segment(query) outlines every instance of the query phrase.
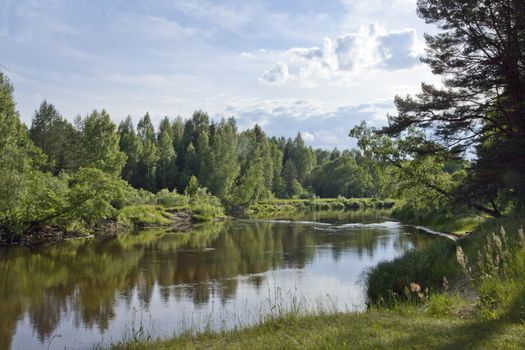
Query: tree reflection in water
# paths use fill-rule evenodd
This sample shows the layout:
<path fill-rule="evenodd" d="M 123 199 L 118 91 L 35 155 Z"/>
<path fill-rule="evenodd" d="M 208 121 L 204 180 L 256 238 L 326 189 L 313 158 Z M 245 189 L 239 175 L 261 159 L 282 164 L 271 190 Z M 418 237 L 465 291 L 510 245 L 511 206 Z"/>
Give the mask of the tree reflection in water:
<path fill-rule="evenodd" d="M 32 249 L 18 248 L 0 252 L 1 299 L 0 312 L 0 349 L 9 348 L 18 328 L 30 328 L 38 340 L 42 343 L 50 339 L 63 321 L 71 320 L 75 333 L 87 329 L 108 330 L 112 321 L 128 322 L 136 298 L 141 307 L 146 309 L 159 301 L 172 312 L 177 312 L 178 305 L 173 300 L 193 303 L 194 307 L 205 307 L 213 299 L 224 303 L 239 297 L 264 299 L 267 271 L 303 270 L 309 265 L 319 269 L 327 263 L 326 253 L 331 252 L 330 264 L 338 264 L 344 256 L 351 256 L 356 261 L 366 259 L 367 263 L 391 258 L 410 248 L 424 246 L 431 240 L 428 235 L 416 233 L 407 234 L 399 225 L 380 227 L 360 227 L 344 228 L 344 224 L 350 222 L 377 222 L 382 220 L 379 215 L 360 214 L 353 217 L 347 213 L 337 212 L 306 218 L 331 222 L 334 226 L 320 226 L 310 223 L 235 221 L 198 226 L 188 233 L 175 233 L 162 230 L 147 230 L 110 240 L 71 240 L 59 245 Z M 239 295 L 239 282 L 250 285 L 253 290 L 249 295 Z"/>

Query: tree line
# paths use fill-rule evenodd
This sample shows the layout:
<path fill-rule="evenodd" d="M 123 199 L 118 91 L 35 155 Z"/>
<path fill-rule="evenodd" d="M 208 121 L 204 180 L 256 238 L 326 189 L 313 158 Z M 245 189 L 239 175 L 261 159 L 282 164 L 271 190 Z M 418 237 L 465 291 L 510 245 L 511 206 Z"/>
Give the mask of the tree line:
<path fill-rule="evenodd" d="M 147 112 L 135 126 L 129 116 L 117 126 L 105 110 L 94 111 L 83 117 L 77 117 L 71 122 L 60 114 L 52 104 L 44 101 L 34 113 L 30 127 L 25 126 L 16 110 L 12 85 L 6 75 L 0 72 L 0 237 L 13 237 L 45 223 L 50 223 L 69 228 L 91 227 L 103 220 L 116 217 L 119 210 L 127 205 L 137 205 L 161 202 L 192 203 L 204 213 L 219 212 L 215 209 L 219 203 L 230 209 L 243 208 L 258 201 L 276 198 L 338 197 L 369 197 L 381 195 L 381 175 L 360 150 L 322 150 L 307 146 L 299 133 L 294 139 L 281 137 L 268 137 L 259 125 L 247 130 L 239 131 L 234 117 L 213 121 L 204 111 L 197 111 L 189 118 L 163 119 L 156 128 Z M 178 195 L 188 195 L 182 200 Z"/>
<path fill-rule="evenodd" d="M 192 181 L 207 189 L 229 206 L 240 206 L 273 197 L 289 198 L 319 196 L 324 197 L 368 197 L 377 195 L 377 175 L 371 171 L 360 151 L 350 149 L 346 151 L 315 149 L 306 145 L 299 132 L 294 139 L 281 137 L 268 137 L 259 125 L 251 129 L 239 131 L 234 117 L 213 122 L 204 111 L 195 111 L 189 120 L 178 117 L 172 120 L 165 116 L 156 128 L 147 112 L 134 127 L 130 115 L 116 126 L 106 111 L 94 111 L 83 118 L 77 117 L 72 124 L 58 112 L 52 104 L 44 101 L 34 114 L 28 134 L 31 141 L 42 150 L 46 157 L 42 170 L 58 175 L 62 172 L 74 172 L 83 167 L 94 167 L 115 175 L 119 175 L 134 188 L 155 192 L 166 189 L 183 193 Z"/>

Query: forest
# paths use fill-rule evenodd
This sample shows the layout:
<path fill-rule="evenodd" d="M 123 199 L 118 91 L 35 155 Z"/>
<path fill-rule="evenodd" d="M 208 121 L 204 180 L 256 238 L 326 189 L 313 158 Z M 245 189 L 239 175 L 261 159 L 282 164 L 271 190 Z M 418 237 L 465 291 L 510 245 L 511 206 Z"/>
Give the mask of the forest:
<path fill-rule="evenodd" d="M 34 114 L 29 128 L 22 123 L 15 107 L 13 88 L 6 74 L 0 73 L 2 97 L 0 131 L 1 141 L 0 232 L 11 240 L 40 225 L 51 223 L 64 227 L 89 228 L 115 217 L 124 206 L 161 202 L 171 196 L 172 205 L 194 202 L 212 203 L 216 207 L 224 207 L 231 211 L 274 198 L 288 198 L 383 197 L 387 194 L 383 187 L 381 173 L 371 160 L 360 150 L 314 149 L 306 145 L 299 132 L 294 139 L 268 137 L 257 124 L 253 129 L 238 131 L 234 117 L 213 122 L 204 111 L 196 111 L 188 120 L 178 117 L 172 120 L 166 116 L 156 128 L 147 112 L 138 122 L 136 128 L 129 116 L 116 125 L 106 111 L 94 111 L 84 117 L 76 117 L 72 124 L 51 104 L 44 100 Z"/>

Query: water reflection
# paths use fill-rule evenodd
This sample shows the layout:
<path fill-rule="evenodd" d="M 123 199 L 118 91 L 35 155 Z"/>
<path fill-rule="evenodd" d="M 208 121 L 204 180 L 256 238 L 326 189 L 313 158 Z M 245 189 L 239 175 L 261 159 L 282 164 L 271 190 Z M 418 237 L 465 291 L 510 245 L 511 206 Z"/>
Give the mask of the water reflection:
<path fill-rule="evenodd" d="M 206 326 L 221 327 L 255 322 L 260 314 L 268 312 L 266 301 L 271 299 L 285 303 L 298 294 L 308 303 L 319 297 L 329 295 L 336 308 L 352 305 L 363 306 L 362 291 L 356 283 L 365 268 L 385 259 L 390 259 L 411 248 L 427 245 L 431 236 L 406 230 L 398 224 L 368 225 L 347 225 L 354 222 L 366 223 L 383 222 L 382 213 L 349 214 L 336 212 L 297 217 L 289 216 L 270 221 L 238 221 L 200 226 L 188 233 L 176 233 L 158 230 L 150 230 L 105 241 L 91 240 L 75 240 L 56 246 L 33 249 L 14 249 L 0 252 L 0 348 L 46 348 L 51 341 L 52 348 L 76 347 L 100 341 L 103 333 L 105 341 L 118 340 L 130 325 L 137 321 L 139 312 L 143 323 L 160 335 L 169 335 L 185 326 L 200 329 Z M 319 225 L 311 220 L 320 220 L 331 225 Z M 282 220 L 301 219 L 302 223 Z"/>

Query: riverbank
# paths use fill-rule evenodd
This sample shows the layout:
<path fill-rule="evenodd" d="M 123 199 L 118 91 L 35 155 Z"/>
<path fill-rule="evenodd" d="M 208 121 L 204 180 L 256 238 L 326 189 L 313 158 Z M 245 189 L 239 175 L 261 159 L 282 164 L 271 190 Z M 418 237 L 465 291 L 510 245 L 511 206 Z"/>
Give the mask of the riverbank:
<path fill-rule="evenodd" d="M 267 213 L 288 211 L 311 210 L 351 210 L 374 209 L 392 209 L 396 203 L 395 201 L 390 199 L 360 198 L 349 198 L 339 197 L 337 198 L 322 198 L 300 199 L 273 199 L 256 203 L 251 205 L 243 211 L 246 214 Z"/>
<path fill-rule="evenodd" d="M 374 348 L 439 349 L 457 348 L 466 349 L 520 349 L 525 347 L 525 253 L 524 218 L 513 217 L 509 218 L 485 220 L 476 227 L 472 233 L 461 238 L 456 242 L 444 241 L 422 250 L 411 250 L 395 260 L 381 263 L 369 271 L 367 282 L 368 299 L 371 305 L 368 311 L 360 314 L 344 313 L 307 315 L 296 313 L 269 319 L 259 325 L 245 329 L 221 332 L 208 332 L 197 335 L 188 334 L 168 340 L 156 340 L 141 338 L 129 339 L 113 345 L 111 349 L 240 349 L 341 348 L 364 349 Z"/>
<path fill-rule="evenodd" d="M 56 224 L 43 224 L 31 227 L 26 233 L 18 237 L 3 237 L 0 241 L 0 247 L 25 246 L 31 247 L 46 244 L 55 244 L 68 239 L 79 239 L 93 237 L 99 237 L 103 238 L 114 237 L 121 234 L 139 229 L 150 228 L 169 228 L 174 231 L 179 232 L 189 231 L 195 223 L 215 221 L 223 221 L 229 218 L 224 212 L 222 208 L 208 212 L 202 212 L 188 205 L 184 206 L 168 207 L 160 205 L 145 204 L 127 206 L 119 210 L 115 217 L 99 222 L 90 229 L 83 228 L 79 229 L 63 227 Z"/>
<path fill-rule="evenodd" d="M 235 331 L 215 333 L 206 333 L 196 336 L 186 335 L 172 340 L 156 341 L 138 341 L 112 345 L 111 349 L 337 349 L 341 348 L 358 349 L 520 349 L 525 347 L 525 325 L 508 323 L 501 321 L 479 321 L 472 317 L 463 318 L 457 317 L 442 317 L 430 316 L 413 308 L 407 308 L 403 310 L 390 310 L 376 309 L 360 314 L 336 314 L 298 317 L 293 315 L 279 318 L 265 322 L 255 327 Z"/>
<path fill-rule="evenodd" d="M 461 208 L 451 211 L 446 210 L 445 208 L 439 209 L 431 209 L 423 210 L 414 208 L 410 203 L 397 202 L 391 213 L 391 217 L 403 223 L 426 227 L 435 231 L 454 235 L 459 237 L 471 233 L 489 217 L 467 208 Z"/>

